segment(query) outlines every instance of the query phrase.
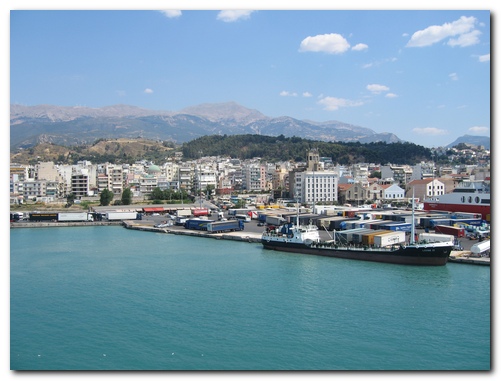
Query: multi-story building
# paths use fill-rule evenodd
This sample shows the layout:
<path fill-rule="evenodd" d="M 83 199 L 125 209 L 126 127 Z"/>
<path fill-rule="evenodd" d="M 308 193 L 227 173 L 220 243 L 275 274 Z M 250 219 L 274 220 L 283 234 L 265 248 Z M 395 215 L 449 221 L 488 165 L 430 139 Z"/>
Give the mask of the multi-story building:
<path fill-rule="evenodd" d="M 209 186 L 214 189 L 217 187 L 218 183 L 217 179 L 218 177 L 217 171 L 207 166 L 196 166 L 193 179 L 194 187 L 197 192 L 201 190 L 203 193 Z"/>
<path fill-rule="evenodd" d="M 295 198 L 303 203 L 309 203 L 313 204 L 318 203 L 333 203 L 338 201 L 338 177 L 337 172 L 331 171 L 304 171 L 304 172 L 295 172 Z"/>
<path fill-rule="evenodd" d="M 77 199 L 83 197 L 89 196 L 90 187 L 89 184 L 89 176 L 87 172 L 83 168 L 79 171 L 75 170 L 71 177 L 71 192 L 75 195 Z"/>
<path fill-rule="evenodd" d="M 123 193 L 124 187 L 124 176 L 123 169 L 121 165 L 116 165 L 110 164 L 106 166 L 107 183 L 107 188 L 113 193 L 115 197 L 119 196 Z"/>
<path fill-rule="evenodd" d="M 24 181 L 24 187 L 23 191 L 24 199 L 27 200 L 35 201 L 43 197 L 47 197 L 47 180 L 33 180 L 29 179 L 31 180 Z"/>
<path fill-rule="evenodd" d="M 405 186 L 405 184 L 409 183 L 413 177 L 413 171 L 411 167 L 406 165 L 402 166 L 396 165 L 386 165 L 381 167 L 381 179 L 393 179 L 395 182 Z"/>
<path fill-rule="evenodd" d="M 243 188 L 248 191 L 261 191 L 266 189 L 266 168 L 264 165 L 251 163 L 244 166 L 243 171 Z"/>
<path fill-rule="evenodd" d="M 445 186 L 443 182 L 436 179 L 424 179 L 420 180 L 414 180 L 407 184 L 406 191 L 406 197 L 411 199 L 414 193 L 414 198 L 419 198 L 420 202 L 430 197 L 442 195 L 446 193 Z"/>
<path fill-rule="evenodd" d="M 368 193 L 368 188 L 359 183 L 354 183 L 346 187 L 344 192 L 345 196 L 344 202 L 348 203 L 352 203 L 359 204 L 364 202 L 369 199 L 370 199 L 370 195 Z"/>

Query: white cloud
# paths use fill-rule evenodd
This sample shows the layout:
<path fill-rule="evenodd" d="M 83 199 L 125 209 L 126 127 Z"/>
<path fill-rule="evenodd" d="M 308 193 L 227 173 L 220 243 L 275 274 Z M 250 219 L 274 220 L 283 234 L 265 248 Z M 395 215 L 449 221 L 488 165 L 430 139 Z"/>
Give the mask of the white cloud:
<path fill-rule="evenodd" d="M 161 10 L 160 12 L 164 14 L 167 18 L 176 18 L 181 16 L 182 14 L 183 13 L 179 10 Z"/>
<path fill-rule="evenodd" d="M 415 129 L 411 130 L 417 134 L 422 135 L 436 136 L 441 135 L 447 135 L 449 131 L 441 129 L 440 129 L 433 127 L 426 127 L 424 128 L 413 128 Z"/>
<path fill-rule="evenodd" d="M 449 78 L 454 81 L 457 81 L 458 80 L 458 76 L 457 73 L 451 73 L 450 75 L 449 73 Z"/>
<path fill-rule="evenodd" d="M 490 54 L 486 54 L 486 55 L 479 56 L 479 62 L 485 62 L 490 61 Z"/>
<path fill-rule="evenodd" d="M 283 90 L 285 91 L 280 92 L 280 96 L 295 96 L 293 97 L 297 96 L 297 93 L 295 92 L 291 92 L 287 91 Z"/>
<path fill-rule="evenodd" d="M 398 95 L 393 93 L 388 93 L 384 96 L 387 98 L 394 98 L 398 97 Z"/>
<path fill-rule="evenodd" d="M 301 52 L 323 52 L 331 54 L 341 54 L 345 52 L 350 48 L 350 44 L 348 43 L 346 39 L 339 34 L 332 33 L 330 34 L 319 35 L 313 36 L 308 36 L 301 42 L 299 50 Z"/>
<path fill-rule="evenodd" d="M 468 44 L 477 43 L 479 42 L 477 37 L 480 32 L 474 30 L 474 26 L 476 22 L 476 17 L 469 17 L 463 16 L 451 23 L 445 23 L 440 26 L 436 25 L 430 26 L 422 30 L 415 32 L 411 37 L 406 46 L 409 47 L 423 47 L 432 45 L 449 37 L 460 36 L 455 39 L 449 40 L 448 44 L 451 46 L 468 46 Z"/>
<path fill-rule="evenodd" d="M 459 38 L 454 39 L 450 39 L 447 44 L 450 46 L 457 46 L 464 47 L 474 45 L 479 43 L 480 42 L 478 37 L 481 33 L 481 32 L 477 30 L 473 30 L 472 32 L 463 34 L 458 37 Z"/>
<path fill-rule="evenodd" d="M 252 10 L 223 10 L 218 13 L 217 18 L 219 20 L 226 22 L 235 22 L 241 19 L 249 19 L 251 14 L 255 11 Z"/>
<path fill-rule="evenodd" d="M 364 69 L 369 68 L 373 66 L 379 66 L 384 64 L 393 62 L 397 61 L 397 58 L 395 57 L 392 57 L 388 58 L 380 60 L 365 64 L 361 67 Z"/>
<path fill-rule="evenodd" d="M 302 96 L 305 97 L 312 97 L 312 94 L 309 92 L 303 92 Z"/>
<path fill-rule="evenodd" d="M 144 91 L 145 94 L 149 94 L 153 93 L 153 90 L 149 88 L 146 88 Z"/>
<path fill-rule="evenodd" d="M 389 91 L 389 87 L 388 87 L 384 85 L 374 84 L 370 84 L 365 88 L 375 94 L 380 94 L 378 93 Z"/>
<path fill-rule="evenodd" d="M 120 97 L 126 96 L 126 92 L 123 90 L 116 90 L 117 95 Z"/>
<path fill-rule="evenodd" d="M 355 101 L 341 98 L 329 97 L 325 97 L 320 100 L 319 101 L 318 103 L 324 106 L 324 110 L 330 111 L 334 111 L 340 109 L 338 108 L 347 107 L 355 107 L 363 105 L 363 102 L 359 101 Z"/>
<path fill-rule="evenodd" d="M 468 131 L 476 134 L 489 135 L 490 131 L 491 130 L 487 127 L 479 126 L 475 126 L 470 128 L 469 127 Z"/>
<path fill-rule="evenodd" d="M 351 48 L 352 50 L 357 51 L 367 50 L 368 49 L 368 45 L 362 43 L 358 43 L 360 44 L 357 44 Z"/>

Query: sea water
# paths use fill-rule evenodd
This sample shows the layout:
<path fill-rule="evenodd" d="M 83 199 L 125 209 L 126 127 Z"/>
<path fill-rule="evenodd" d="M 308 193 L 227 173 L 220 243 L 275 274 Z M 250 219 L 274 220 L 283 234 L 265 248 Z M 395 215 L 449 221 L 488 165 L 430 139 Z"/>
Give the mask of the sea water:
<path fill-rule="evenodd" d="M 54 228 L 10 229 L 11 314 L 10 319 L 10 362 L 12 370 L 490 370 L 491 363 L 490 267 L 450 263 L 442 267 L 422 267 L 385 264 L 276 252 L 263 249 L 259 244 L 128 230 L 121 227 L 62 227 Z"/>

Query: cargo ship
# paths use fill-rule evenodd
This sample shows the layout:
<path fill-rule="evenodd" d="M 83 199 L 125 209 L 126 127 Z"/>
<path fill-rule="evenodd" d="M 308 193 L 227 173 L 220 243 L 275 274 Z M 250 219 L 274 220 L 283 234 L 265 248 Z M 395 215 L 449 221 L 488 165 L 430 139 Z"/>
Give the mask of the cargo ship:
<path fill-rule="evenodd" d="M 491 207 L 490 204 L 490 181 L 463 181 L 450 193 L 432 197 L 424 200 L 424 210 L 429 211 L 438 211 L 461 212 L 481 214 L 483 219 L 490 222 Z"/>
<path fill-rule="evenodd" d="M 264 248 L 280 251 L 324 256 L 386 263 L 425 266 L 441 266 L 445 265 L 454 246 L 449 242 L 415 243 L 412 238 L 410 244 L 396 243 L 384 246 L 365 245 L 367 246 L 343 244 L 334 240 L 322 241 L 317 227 L 311 224 L 304 225 L 287 224 L 277 228 L 269 229 L 262 233 L 261 241 Z M 414 237 L 413 232 L 410 237 Z"/>

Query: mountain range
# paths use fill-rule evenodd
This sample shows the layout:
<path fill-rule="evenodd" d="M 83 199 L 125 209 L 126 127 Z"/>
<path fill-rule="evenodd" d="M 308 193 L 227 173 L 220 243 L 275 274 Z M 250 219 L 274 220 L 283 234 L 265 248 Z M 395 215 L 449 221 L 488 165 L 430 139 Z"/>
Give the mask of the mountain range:
<path fill-rule="evenodd" d="M 285 116 L 273 118 L 266 116 L 257 110 L 247 108 L 234 102 L 203 104 L 186 108 L 176 112 L 144 109 L 134 106 L 122 104 L 98 108 L 46 105 L 28 106 L 12 104 L 10 111 L 10 149 L 27 148 L 42 143 L 50 143 L 69 146 L 94 143 L 97 139 L 137 138 L 184 143 L 203 136 L 216 134 L 223 135 L 254 134 L 291 137 L 295 136 L 311 140 L 366 143 L 377 142 L 395 143 L 402 141 L 393 133 L 377 133 L 371 129 L 336 121 L 316 122 L 308 120 L 300 120 Z"/>

